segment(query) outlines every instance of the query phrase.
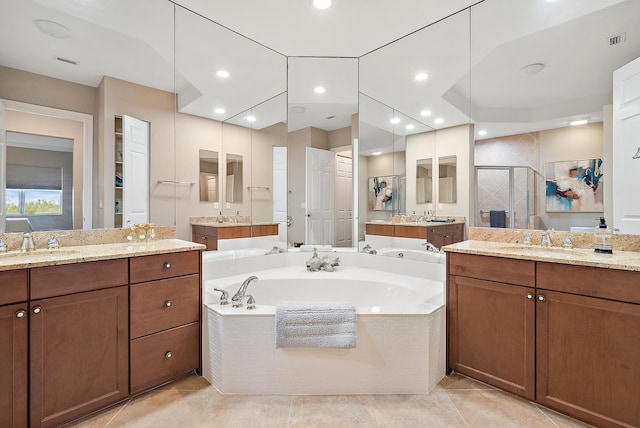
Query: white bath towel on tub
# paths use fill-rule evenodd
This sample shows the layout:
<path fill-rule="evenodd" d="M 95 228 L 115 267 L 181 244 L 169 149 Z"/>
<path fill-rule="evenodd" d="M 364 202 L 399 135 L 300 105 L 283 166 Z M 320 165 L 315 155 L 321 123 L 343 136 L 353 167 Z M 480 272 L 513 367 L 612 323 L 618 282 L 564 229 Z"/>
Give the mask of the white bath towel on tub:
<path fill-rule="evenodd" d="M 275 318 L 276 348 L 291 347 L 345 348 L 355 348 L 357 336 L 356 327 L 356 310 L 355 305 L 344 303 L 320 302 L 301 302 L 283 301 L 277 306 Z"/>

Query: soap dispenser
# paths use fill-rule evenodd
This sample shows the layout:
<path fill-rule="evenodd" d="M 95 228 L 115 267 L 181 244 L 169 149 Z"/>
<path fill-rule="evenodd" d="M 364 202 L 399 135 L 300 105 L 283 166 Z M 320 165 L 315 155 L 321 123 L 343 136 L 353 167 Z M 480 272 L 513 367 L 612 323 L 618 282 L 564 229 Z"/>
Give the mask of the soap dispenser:
<path fill-rule="evenodd" d="M 224 221 L 224 219 L 222 215 L 222 211 L 220 211 L 218 216 L 217 218 L 217 222 L 219 223 L 223 223 Z"/>
<path fill-rule="evenodd" d="M 597 253 L 601 253 L 612 254 L 612 233 L 607 227 L 604 217 L 599 217 L 599 224 L 594 230 L 594 243 L 595 247 L 594 251 Z"/>

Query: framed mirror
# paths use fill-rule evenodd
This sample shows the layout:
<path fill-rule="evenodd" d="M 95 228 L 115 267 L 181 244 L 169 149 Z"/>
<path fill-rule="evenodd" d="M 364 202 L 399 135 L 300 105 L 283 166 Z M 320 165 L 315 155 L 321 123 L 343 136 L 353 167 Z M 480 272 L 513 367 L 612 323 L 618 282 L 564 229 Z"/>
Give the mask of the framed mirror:
<path fill-rule="evenodd" d="M 214 202 L 214 208 L 218 208 L 219 205 L 220 183 L 218 157 L 218 152 L 207 150 L 199 150 L 199 169 L 200 173 L 199 180 L 199 186 L 200 202 Z"/>
<path fill-rule="evenodd" d="M 433 203 L 433 159 L 429 158 L 430 159 L 418 159 L 416 162 L 416 204 L 420 204 Z"/>
<path fill-rule="evenodd" d="M 445 203 L 453 203 L 457 202 L 457 156 L 438 157 L 438 201 L 440 204 Z"/>
<path fill-rule="evenodd" d="M 243 200 L 243 181 L 244 183 L 243 174 L 244 174 L 243 167 L 243 159 L 242 155 L 227 153 L 225 156 L 225 202 L 228 204 L 242 204 Z M 231 208 L 229 205 L 227 208 Z"/>

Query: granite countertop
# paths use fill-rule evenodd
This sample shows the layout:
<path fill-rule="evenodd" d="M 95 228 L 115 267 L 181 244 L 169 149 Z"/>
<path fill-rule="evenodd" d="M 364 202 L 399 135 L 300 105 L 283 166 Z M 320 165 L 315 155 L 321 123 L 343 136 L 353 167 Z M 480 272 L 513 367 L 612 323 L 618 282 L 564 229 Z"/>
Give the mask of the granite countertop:
<path fill-rule="evenodd" d="M 165 253 L 179 252 L 206 249 L 204 245 L 177 239 L 164 239 L 150 241 L 143 243 L 117 243 L 61 247 L 55 250 L 39 249 L 31 252 L 23 253 L 19 251 L 12 251 L 5 253 L 0 253 L 0 271 L 44 266 L 76 263 L 112 259 L 134 257 Z"/>
<path fill-rule="evenodd" d="M 526 245 L 514 243 L 496 242 L 471 240 L 448 245 L 442 248 L 443 251 L 459 253 L 500 257 L 526 260 L 606 268 L 622 270 L 640 271 L 640 252 L 624 251 L 616 251 L 612 254 L 599 254 L 590 249 L 579 248 L 567 249 L 560 247 L 542 247 L 538 245 Z"/>
<path fill-rule="evenodd" d="M 403 226 L 426 227 L 440 226 L 456 224 L 465 224 L 465 220 L 456 220 L 452 221 L 446 221 L 448 222 L 443 221 L 427 222 L 426 223 L 422 222 L 403 222 L 381 221 L 371 221 L 365 222 L 365 224 L 378 225 L 386 225 Z"/>
<path fill-rule="evenodd" d="M 227 222 L 219 223 L 214 220 L 208 221 L 210 220 L 192 220 L 191 225 L 199 226 L 214 227 L 225 227 L 248 226 L 273 225 L 279 224 L 275 222 L 261 222 L 239 223 L 233 223 Z"/>

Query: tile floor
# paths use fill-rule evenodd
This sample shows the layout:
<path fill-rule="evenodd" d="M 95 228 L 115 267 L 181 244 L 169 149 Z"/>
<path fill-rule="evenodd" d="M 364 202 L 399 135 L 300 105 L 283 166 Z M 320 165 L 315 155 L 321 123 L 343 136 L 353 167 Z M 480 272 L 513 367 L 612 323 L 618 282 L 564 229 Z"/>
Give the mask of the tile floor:
<path fill-rule="evenodd" d="M 133 427 L 137 428 L 190 427 L 222 427 L 226 428 L 243 427 L 329 427 L 333 428 L 356 427 L 545 427 L 553 428 L 588 427 L 588 425 L 498 390 L 469 378 L 455 374 L 443 380 L 429 395 L 300 396 L 252 395 L 221 395 L 203 378 L 193 375 L 132 399 L 124 403 L 69 426 L 74 428 Z"/>

